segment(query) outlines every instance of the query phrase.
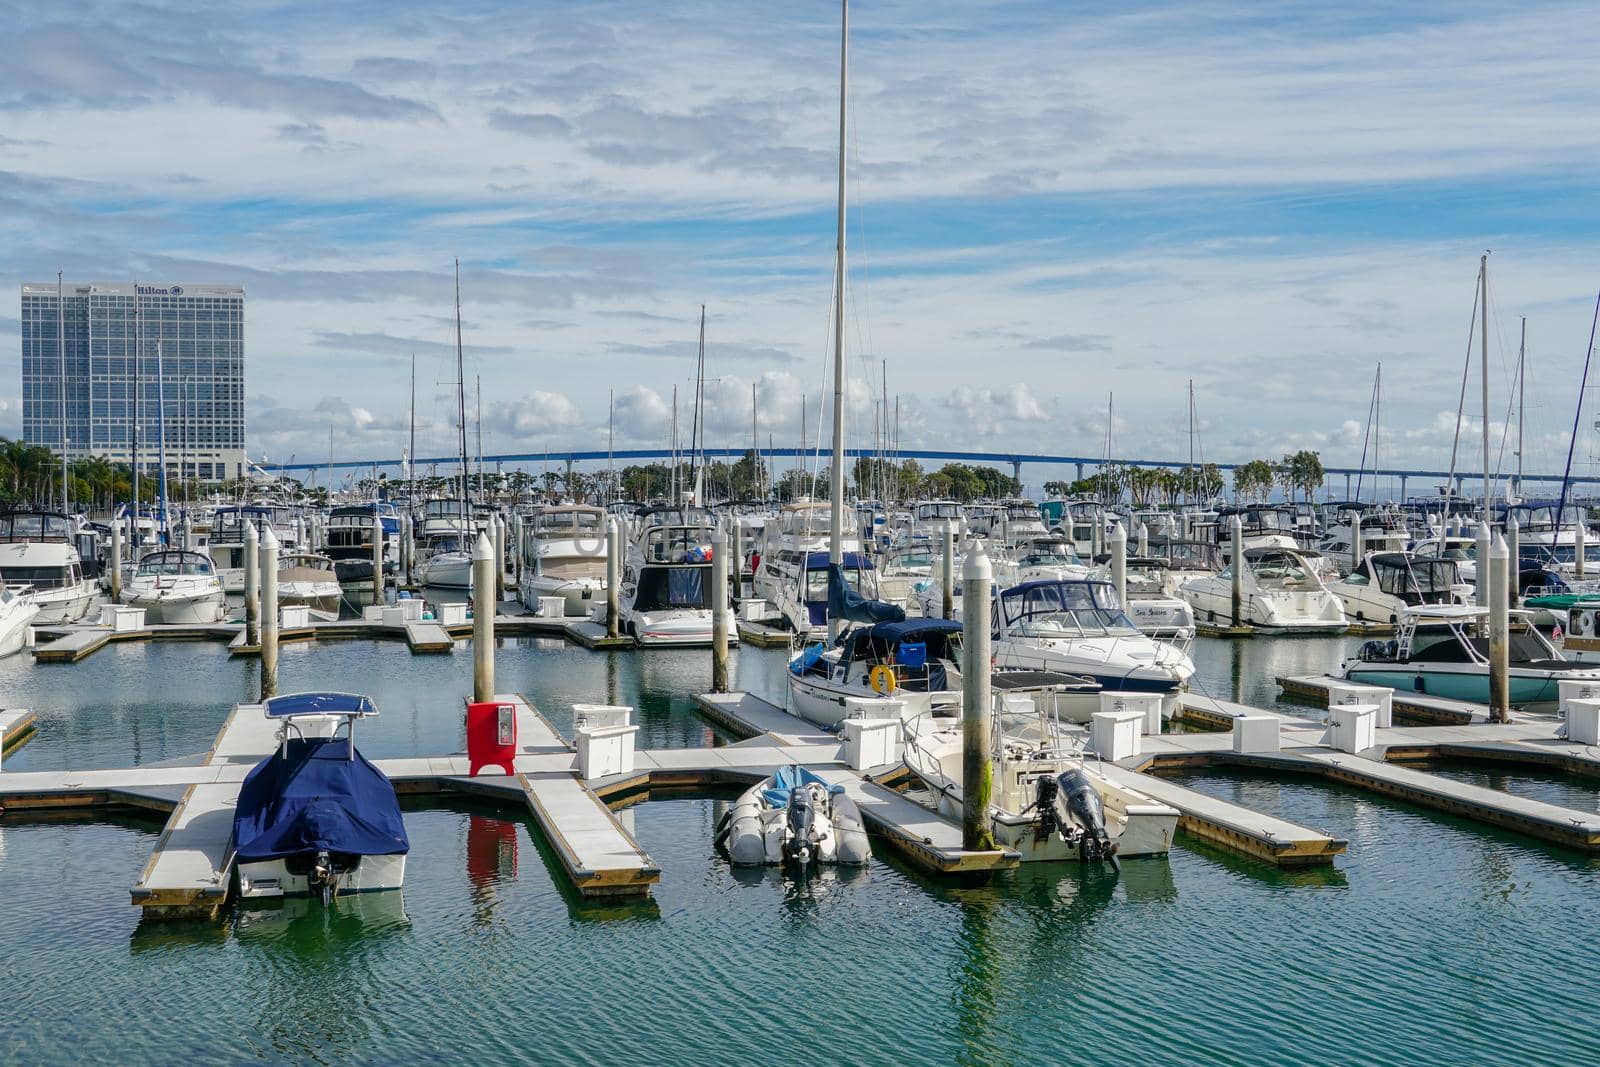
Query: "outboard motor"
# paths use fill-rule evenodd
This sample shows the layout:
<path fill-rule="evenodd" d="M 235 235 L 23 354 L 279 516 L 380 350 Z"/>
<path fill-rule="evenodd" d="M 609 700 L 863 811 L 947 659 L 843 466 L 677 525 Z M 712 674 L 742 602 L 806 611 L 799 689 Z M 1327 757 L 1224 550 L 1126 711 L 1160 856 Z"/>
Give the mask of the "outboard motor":
<path fill-rule="evenodd" d="M 1057 779 L 1044 773 L 1034 780 L 1035 796 L 1033 807 L 1038 813 L 1038 821 L 1037 836 L 1042 839 L 1061 829 L 1058 822 L 1055 804 L 1059 790 Z"/>
<path fill-rule="evenodd" d="M 1081 768 L 1073 768 L 1063 772 L 1057 777 L 1054 804 L 1056 818 L 1062 827 L 1076 827 L 1080 834 L 1079 840 L 1080 858 L 1086 861 L 1110 860 L 1115 865 L 1115 846 L 1112 842 L 1106 827 L 1102 801 Z"/>
<path fill-rule="evenodd" d="M 789 796 L 786 816 L 788 832 L 783 845 L 785 858 L 802 866 L 808 866 L 813 858 L 813 841 L 816 813 L 814 798 L 809 788 L 801 786 L 792 789 Z"/>

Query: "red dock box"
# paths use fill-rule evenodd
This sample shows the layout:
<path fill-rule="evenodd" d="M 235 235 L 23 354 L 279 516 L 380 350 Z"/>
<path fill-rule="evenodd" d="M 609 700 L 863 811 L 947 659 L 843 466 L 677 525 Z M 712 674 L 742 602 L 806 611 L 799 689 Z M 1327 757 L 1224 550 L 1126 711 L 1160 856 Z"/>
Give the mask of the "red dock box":
<path fill-rule="evenodd" d="M 500 766 L 507 775 L 515 774 L 514 761 L 517 749 L 515 704 L 495 702 L 474 703 L 468 702 L 466 726 L 470 776 L 476 776 L 483 767 Z"/>

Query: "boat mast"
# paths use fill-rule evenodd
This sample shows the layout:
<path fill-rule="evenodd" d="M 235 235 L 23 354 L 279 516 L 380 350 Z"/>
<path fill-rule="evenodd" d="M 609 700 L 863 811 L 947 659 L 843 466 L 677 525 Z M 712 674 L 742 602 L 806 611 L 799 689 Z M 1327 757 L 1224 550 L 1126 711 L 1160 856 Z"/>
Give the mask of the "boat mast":
<path fill-rule="evenodd" d="M 681 504 L 679 477 L 680 462 L 678 449 L 677 398 L 677 387 L 675 383 L 673 387 L 671 412 L 670 449 L 672 457 L 671 480 L 671 504 L 676 507 Z"/>
<path fill-rule="evenodd" d="M 483 504 L 485 496 L 483 450 L 481 407 L 481 375 L 475 375 L 476 436 L 477 440 L 477 497 L 479 504 Z"/>
<path fill-rule="evenodd" d="M 1518 407 L 1516 461 L 1516 476 L 1512 491 L 1520 501 L 1522 488 L 1525 402 L 1525 359 L 1526 337 L 1526 316 L 1521 318 L 1517 376 Z M 1561 518 L 1559 513 L 1556 518 L 1558 531 Z"/>
<path fill-rule="evenodd" d="M 1597 326 L 1600 326 L 1600 296 L 1597 296 L 1596 308 L 1592 319 L 1590 335 L 1574 415 L 1573 427 L 1569 440 L 1569 450 L 1563 476 L 1556 515 L 1557 541 L 1570 485 L 1571 472 L 1577 435 L 1581 418 L 1584 399 L 1594 349 Z M 1578 521 L 1586 521 L 1581 513 Z"/>
<path fill-rule="evenodd" d="M 1381 361 L 1377 366 L 1375 376 L 1372 441 L 1373 445 L 1374 480 L 1374 504 L 1378 503 L 1380 494 L 1379 487 L 1381 408 Z"/>
<path fill-rule="evenodd" d="M 414 483 L 415 431 L 415 405 L 416 357 L 413 351 L 411 361 L 409 432 L 406 467 L 407 487 L 408 498 L 414 499 L 415 490 Z"/>
<path fill-rule="evenodd" d="M 167 494 L 167 476 L 165 464 L 165 437 L 164 426 L 165 404 L 163 356 L 162 339 L 158 336 L 157 343 L 158 412 L 158 475 L 159 497 L 158 511 L 161 531 L 160 542 L 164 546 L 169 544 L 166 504 Z"/>
<path fill-rule="evenodd" d="M 1487 524 L 1490 520 L 1490 464 L 1488 338 L 1487 306 L 1488 302 L 1487 251 L 1481 258 L 1480 264 L 1481 272 L 1480 276 L 1481 290 L 1480 307 L 1482 415 L 1482 444 L 1484 491 L 1482 511 L 1482 521 Z"/>
<path fill-rule="evenodd" d="M 67 514 L 70 508 L 69 497 L 69 483 L 67 423 L 67 405 L 66 401 L 67 383 L 64 338 L 64 295 L 63 272 L 58 271 L 58 358 L 60 373 L 60 400 L 62 480 L 62 513 Z"/>
<path fill-rule="evenodd" d="M 753 380 L 751 387 L 752 391 L 752 471 L 754 479 L 755 496 L 759 499 L 762 495 L 762 468 L 759 445 L 759 431 L 757 401 L 757 386 Z"/>
<path fill-rule="evenodd" d="M 842 566 L 844 483 L 843 417 L 844 413 L 844 372 L 843 338 L 846 271 L 846 151 L 848 72 L 848 0 L 842 0 L 839 123 L 839 155 L 837 208 L 836 282 L 835 286 L 832 439 L 832 457 L 830 473 L 830 537 L 829 556 L 830 566 Z M 841 620 L 829 616 L 830 639 L 836 639 L 841 628 Z"/>
<path fill-rule="evenodd" d="M 691 429 L 690 452 L 691 472 L 690 483 L 694 505 L 703 505 L 702 488 L 703 473 L 700 462 L 703 443 L 703 430 L 701 405 L 703 397 L 703 376 L 705 352 L 705 326 L 706 308 L 702 303 L 699 332 L 696 381 Z"/>
<path fill-rule="evenodd" d="M 609 391 L 608 408 L 608 489 L 609 499 L 614 502 L 617 498 L 614 463 L 614 387 Z"/>
<path fill-rule="evenodd" d="M 1188 498 L 1188 503 L 1193 504 L 1198 494 L 1195 490 L 1197 477 L 1195 470 L 1195 409 L 1193 379 L 1191 377 L 1188 382 L 1189 448 L 1188 469 L 1185 488 Z"/>
<path fill-rule="evenodd" d="M 134 283 L 134 314 L 135 336 L 134 371 L 134 402 L 130 454 L 130 465 L 132 493 L 132 505 L 130 525 L 130 542 L 134 547 L 131 558 L 138 560 L 139 535 L 138 531 L 140 490 L 139 479 L 139 430 L 142 411 L 141 395 L 142 389 L 142 347 L 143 333 L 138 279 Z"/>
<path fill-rule="evenodd" d="M 455 292 L 457 344 L 456 348 L 458 407 L 459 454 L 461 475 L 459 497 L 462 538 L 462 550 L 469 552 L 473 549 L 467 542 L 470 534 L 470 528 L 467 486 L 469 470 L 465 416 L 463 351 L 460 300 L 460 283 L 459 258 L 455 259 Z"/>

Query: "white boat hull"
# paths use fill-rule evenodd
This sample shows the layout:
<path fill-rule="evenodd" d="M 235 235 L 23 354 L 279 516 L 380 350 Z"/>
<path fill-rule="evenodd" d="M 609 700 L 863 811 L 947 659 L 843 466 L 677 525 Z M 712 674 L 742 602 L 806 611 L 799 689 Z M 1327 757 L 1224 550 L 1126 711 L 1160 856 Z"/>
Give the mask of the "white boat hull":
<path fill-rule="evenodd" d="M 239 894 L 242 899 L 258 899 L 311 895 L 321 890 L 311 886 L 308 876 L 291 874 L 284 859 L 238 864 Z M 339 880 L 338 895 L 402 889 L 407 855 L 401 855 L 363 856 L 355 868 L 342 874 Z"/>
<path fill-rule="evenodd" d="M 445 589 L 470 590 L 472 586 L 472 565 L 470 557 L 463 554 L 451 553 L 423 560 L 417 566 L 417 582 L 422 586 Z"/>
<path fill-rule="evenodd" d="M 146 624 L 207 625 L 222 621 L 226 613 L 225 596 L 220 588 L 200 595 L 176 594 L 141 595 L 124 593 L 124 604 L 144 610 Z"/>
<path fill-rule="evenodd" d="M 76 585 L 36 591 L 33 595 L 39 610 L 33 622 L 37 625 L 53 625 L 77 622 L 86 615 L 94 599 L 95 591 L 92 583 L 85 581 Z"/>

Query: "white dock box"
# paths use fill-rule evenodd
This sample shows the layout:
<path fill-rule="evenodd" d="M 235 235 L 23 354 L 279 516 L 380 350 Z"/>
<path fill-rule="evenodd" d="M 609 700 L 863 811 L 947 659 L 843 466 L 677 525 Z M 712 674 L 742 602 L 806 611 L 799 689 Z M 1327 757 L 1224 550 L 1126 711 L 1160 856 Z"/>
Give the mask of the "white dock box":
<path fill-rule="evenodd" d="M 439 623 L 445 627 L 461 625 L 467 623 L 467 605 L 463 602 L 455 602 L 438 605 Z"/>
<path fill-rule="evenodd" d="M 1103 692 L 1099 694 L 1100 711 L 1105 712 L 1117 712 L 1132 711 L 1137 712 L 1143 717 L 1140 726 L 1141 734 L 1160 734 L 1162 730 L 1162 715 L 1164 695 L 1158 692 Z"/>
<path fill-rule="evenodd" d="M 587 780 L 634 771 L 635 765 L 635 740 L 639 727 L 630 724 L 632 707 L 585 704 L 574 704 L 578 768 L 580 777 Z"/>
<path fill-rule="evenodd" d="M 1558 680 L 1559 700 L 1559 712 L 1565 716 L 1569 702 L 1573 700 L 1600 700 L 1600 682 L 1592 680 Z"/>
<path fill-rule="evenodd" d="M 403 597 L 387 607 L 399 610 L 402 614 L 404 622 L 418 622 L 422 621 L 424 602 L 420 599 L 407 597 Z"/>
<path fill-rule="evenodd" d="M 306 605 L 286 605 L 280 607 L 280 626 L 284 629 L 301 629 L 310 625 L 310 608 Z"/>
<path fill-rule="evenodd" d="M 1233 721 L 1233 751 L 1237 753 L 1262 752 L 1275 752 L 1281 749 L 1281 720 L 1276 715 L 1244 715 L 1235 717 Z"/>
<path fill-rule="evenodd" d="M 739 601 L 738 608 L 738 617 L 740 621 L 751 622 L 763 622 L 768 616 L 769 610 L 766 600 L 761 598 L 748 597 Z"/>
<path fill-rule="evenodd" d="M 403 627 L 409 620 L 405 609 L 397 605 L 383 606 L 381 613 L 381 623 L 387 627 Z"/>
<path fill-rule="evenodd" d="M 146 609 L 121 605 L 107 604 L 102 607 L 101 625 L 110 627 L 114 633 L 122 633 L 138 631 L 144 627 Z"/>
<path fill-rule="evenodd" d="M 566 603 L 564 597 L 539 597 L 538 602 L 538 607 L 535 615 L 540 618 L 561 618 L 565 617 Z"/>
<path fill-rule="evenodd" d="M 1352 705 L 1373 706 L 1378 709 L 1375 725 L 1377 729 L 1387 729 L 1392 727 L 1392 707 L 1394 692 L 1393 688 L 1344 682 L 1329 681 L 1327 685 L 1328 693 L 1328 702 L 1330 709 L 1337 705 Z M 1595 694 L 1600 696 L 1600 686 Z"/>
<path fill-rule="evenodd" d="M 1568 742 L 1586 745 L 1600 745 L 1600 699 L 1575 698 L 1564 701 L 1563 713 L 1566 721 Z"/>
<path fill-rule="evenodd" d="M 1090 746 L 1103 760 L 1116 761 L 1138 755 L 1140 750 L 1140 735 L 1145 716 L 1142 711 L 1103 711 L 1092 714 L 1090 732 Z"/>
<path fill-rule="evenodd" d="M 841 725 L 845 741 L 844 746 L 846 763 L 852 770 L 861 771 L 894 763 L 899 759 L 898 745 L 901 722 L 896 718 L 851 718 L 843 721 Z"/>
<path fill-rule="evenodd" d="M 1379 710 L 1375 705 L 1357 705 L 1341 704 L 1329 708 L 1331 747 L 1349 753 L 1357 753 L 1375 746 L 1376 721 Z"/>
<path fill-rule="evenodd" d="M 371 623 L 383 623 L 385 607 L 382 605 L 365 605 L 362 612 L 363 621 Z"/>

